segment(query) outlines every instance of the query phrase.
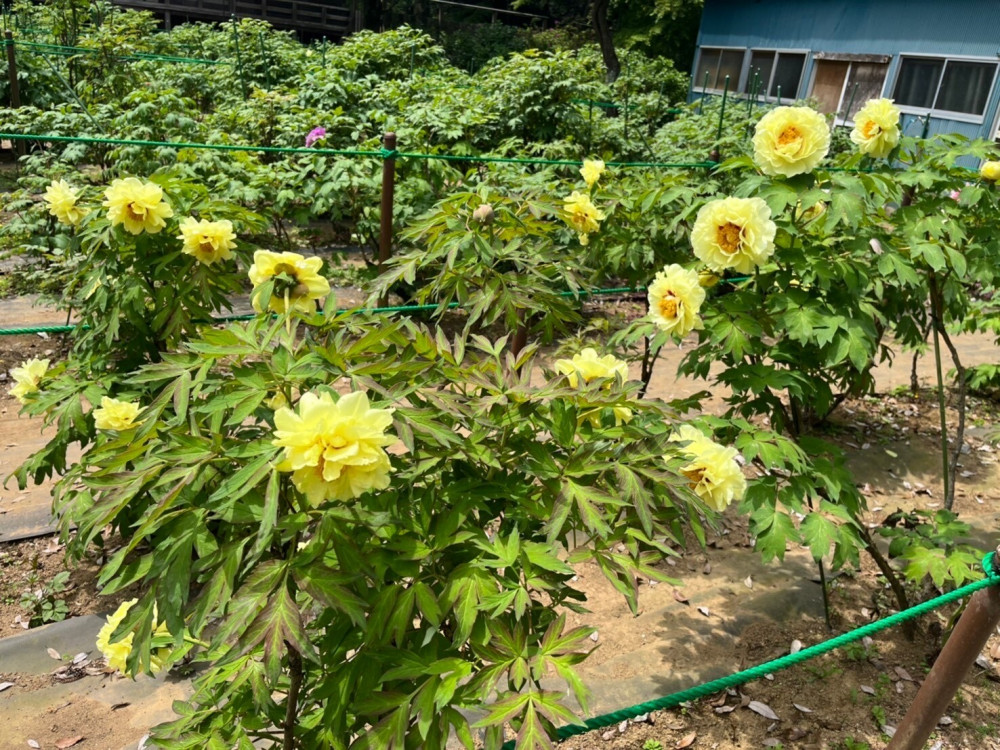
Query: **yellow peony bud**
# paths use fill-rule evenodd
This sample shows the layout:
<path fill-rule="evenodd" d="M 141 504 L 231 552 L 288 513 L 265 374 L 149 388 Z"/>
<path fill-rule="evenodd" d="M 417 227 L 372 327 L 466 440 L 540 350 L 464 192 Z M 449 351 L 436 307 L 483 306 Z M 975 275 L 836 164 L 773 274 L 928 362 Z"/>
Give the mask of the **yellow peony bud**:
<path fill-rule="evenodd" d="M 106 660 L 109 667 L 125 674 L 127 659 L 131 652 L 134 637 L 134 633 L 129 633 L 122 639 L 114 643 L 110 642 L 110 637 L 123 620 L 131 607 L 137 603 L 137 598 L 121 604 L 117 610 L 107 618 L 106 624 L 100 629 L 97 638 L 96 645 Z M 150 670 L 155 675 L 164 668 L 170 650 L 166 648 L 152 650 L 150 657 Z M 171 636 L 164 623 L 158 624 L 154 622 L 153 636 Z"/>
<path fill-rule="evenodd" d="M 50 360 L 40 360 L 36 358 L 24 362 L 21 366 L 13 368 L 10 373 L 15 385 L 9 390 L 9 394 L 18 400 L 22 404 L 26 403 L 26 396 L 39 390 L 40 383 L 48 368 Z"/>
<path fill-rule="evenodd" d="M 125 402 L 105 396 L 101 401 L 101 406 L 93 411 L 95 427 L 101 430 L 107 430 L 124 431 L 140 425 L 141 421 L 137 422 L 136 419 L 141 409 L 140 405 L 134 402 Z"/>
<path fill-rule="evenodd" d="M 570 196 L 564 199 L 565 220 L 578 234 L 579 242 L 586 246 L 589 242 L 589 234 L 598 231 L 600 227 L 599 222 L 604 220 L 606 216 L 592 202 L 588 195 L 573 191 Z"/>
<path fill-rule="evenodd" d="M 1000 180 L 1000 161 L 985 161 L 980 168 L 980 175 L 986 180 L 994 182 Z"/>
<path fill-rule="evenodd" d="M 605 163 L 601 160 L 584 160 L 580 173 L 589 188 L 596 184 L 606 170 Z"/>
<path fill-rule="evenodd" d="M 491 225 L 494 221 L 495 215 L 493 207 L 489 204 L 484 203 L 479 206 L 473 211 L 472 218 L 475 222 L 484 225 Z"/>

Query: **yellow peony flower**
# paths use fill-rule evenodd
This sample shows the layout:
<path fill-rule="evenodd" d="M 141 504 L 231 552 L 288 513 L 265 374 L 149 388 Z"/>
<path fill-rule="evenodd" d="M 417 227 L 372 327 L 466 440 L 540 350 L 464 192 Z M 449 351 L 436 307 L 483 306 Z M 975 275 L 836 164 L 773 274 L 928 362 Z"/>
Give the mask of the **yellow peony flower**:
<path fill-rule="evenodd" d="M 854 117 L 855 126 L 850 135 L 851 140 L 857 145 L 862 153 L 875 158 L 886 158 L 899 141 L 900 137 L 899 121 L 901 112 L 894 104 L 892 99 L 870 99 Z"/>
<path fill-rule="evenodd" d="M 146 232 L 152 234 L 160 232 L 166 225 L 165 219 L 173 216 L 173 211 L 169 204 L 164 201 L 162 188 L 151 182 L 143 182 L 133 176 L 122 179 L 115 179 L 105 193 L 106 199 L 103 204 L 108 210 L 108 217 L 113 225 L 122 224 L 127 232 L 136 235 Z"/>
<path fill-rule="evenodd" d="M 61 179 L 50 182 L 42 198 L 49 204 L 49 213 L 61 223 L 72 226 L 76 226 L 83 219 L 88 211 L 76 205 L 79 198 L 77 191 L 65 181 Z"/>
<path fill-rule="evenodd" d="M 93 411 L 95 427 L 101 430 L 109 430 L 124 431 L 140 425 L 142 421 L 136 422 L 136 418 L 141 410 L 140 404 L 133 402 L 126 402 L 105 396 L 101 400 L 101 406 Z"/>
<path fill-rule="evenodd" d="M 782 106 L 771 110 L 758 122 L 753 140 L 755 161 L 765 174 L 791 176 L 808 172 L 815 168 L 827 154 L 830 144 L 830 133 L 825 119 L 821 114 L 810 108 Z"/>
<path fill-rule="evenodd" d="M 320 257 L 306 258 L 299 254 L 290 252 L 276 253 L 268 251 L 257 251 L 254 255 L 254 262 L 249 271 L 250 282 L 256 287 L 279 275 L 283 274 L 291 280 L 285 284 L 276 286 L 269 303 L 269 309 L 278 313 L 286 312 L 289 305 L 294 309 L 307 313 L 316 311 L 315 300 L 324 298 L 330 291 L 329 282 L 317 273 L 323 265 Z M 254 295 L 253 304 L 257 312 L 262 312 L 259 296 Z"/>
<path fill-rule="evenodd" d="M 180 233 L 178 239 L 183 240 L 183 252 L 193 256 L 200 262 L 207 265 L 220 260 L 229 260 L 232 256 L 232 249 L 236 246 L 232 223 L 228 220 L 210 221 L 202 219 L 198 220 L 189 216 L 179 225 Z"/>
<path fill-rule="evenodd" d="M 980 174 L 984 179 L 995 182 L 1000 180 L 1000 161 L 985 161 L 980 168 Z"/>
<path fill-rule="evenodd" d="M 573 191 L 570 196 L 564 199 L 566 215 L 565 220 L 578 234 L 579 240 L 582 245 L 587 245 L 589 241 L 589 234 L 599 230 L 600 226 L 599 222 L 607 217 L 593 204 L 588 195 L 582 194 L 577 191 Z"/>
<path fill-rule="evenodd" d="M 111 644 L 110 638 L 114 631 L 123 620 L 131 607 L 137 603 L 137 598 L 121 604 L 117 610 L 107 618 L 107 622 L 100 630 L 97 637 L 96 645 L 106 660 L 108 666 L 124 674 L 126 670 L 126 661 L 132 650 L 134 634 L 130 632 L 124 638 Z M 150 670 L 154 675 L 163 669 L 170 651 L 167 647 L 152 650 L 150 657 Z M 153 636 L 171 636 L 164 623 L 154 623 Z"/>
<path fill-rule="evenodd" d="M 705 290 L 700 283 L 699 274 L 692 270 L 687 270 L 675 263 L 667 266 L 655 276 L 648 289 L 648 301 L 652 320 L 658 327 L 679 339 L 685 337 L 692 329 L 701 328 L 702 323 L 698 313 L 706 295 Z"/>
<path fill-rule="evenodd" d="M 763 200 L 755 197 L 750 199 L 728 198 L 711 201 L 700 209 L 691 233 L 691 240 L 695 256 L 705 263 L 711 271 L 718 272 L 731 268 L 741 273 L 749 273 L 773 254 L 776 225 L 770 219 L 770 210 Z"/>
<path fill-rule="evenodd" d="M 584 160 L 580 173 L 587 184 L 588 188 L 592 188 L 598 181 L 606 170 L 605 163 L 601 160 Z"/>
<path fill-rule="evenodd" d="M 280 471 L 291 472 L 294 485 L 314 506 L 328 500 L 348 501 L 372 489 L 383 489 L 389 486 L 390 463 L 384 448 L 397 440 L 384 434 L 392 423 L 392 409 L 372 409 L 365 393 L 355 392 L 342 396 L 337 402 L 326 392 L 317 395 L 311 392 L 303 395 L 298 404 L 298 412 L 284 406 L 275 412 L 275 437 L 273 444 L 285 449 L 283 460 L 276 466 Z"/>
<path fill-rule="evenodd" d="M 9 395 L 13 396 L 22 404 L 26 403 L 26 396 L 31 393 L 37 392 L 42 378 L 46 372 L 50 363 L 49 359 L 41 360 L 35 358 L 25 362 L 19 367 L 13 368 L 10 372 L 15 384 L 9 391 Z"/>
<path fill-rule="evenodd" d="M 594 348 L 587 347 L 569 359 L 560 359 L 555 361 L 554 365 L 557 371 L 565 375 L 570 386 L 577 389 L 581 383 L 585 384 L 600 378 L 619 379 L 623 382 L 628 379 L 628 366 L 626 362 L 611 355 L 600 357 Z M 600 426 L 602 408 L 585 410 L 578 418 L 578 422 L 588 421 L 596 428 Z M 630 421 L 632 417 L 632 410 L 627 407 L 616 406 L 612 408 L 617 425 Z M 612 388 L 612 382 L 607 382 L 604 387 L 608 389 Z"/>
<path fill-rule="evenodd" d="M 628 380 L 628 366 L 626 362 L 611 355 L 599 357 L 595 348 L 587 347 L 569 359 L 560 359 L 555 361 L 554 365 L 557 371 L 567 376 L 567 380 L 570 386 L 574 388 L 578 387 L 580 379 L 587 383 L 599 378 L 611 378 L 620 377 L 622 381 Z"/>
<path fill-rule="evenodd" d="M 681 469 L 681 473 L 690 481 L 692 490 L 710 507 L 717 511 L 722 511 L 731 503 L 742 499 L 746 489 L 746 481 L 739 465 L 736 460 L 737 452 L 734 448 L 723 446 L 709 439 L 697 429 L 689 425 L 682 425 L 677 432 L 670 436 L 670 440 L 688 442 L 682 451 L 691 461 Z"/>

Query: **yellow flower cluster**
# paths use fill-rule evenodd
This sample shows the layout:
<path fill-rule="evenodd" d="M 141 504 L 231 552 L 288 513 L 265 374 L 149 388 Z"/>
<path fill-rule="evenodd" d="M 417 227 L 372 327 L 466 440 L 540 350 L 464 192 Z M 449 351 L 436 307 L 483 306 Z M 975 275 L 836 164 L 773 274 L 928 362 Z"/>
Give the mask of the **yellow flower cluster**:
<path fill-rule="evenodd" d="M 63 179 L 51 181 L 42 197 L 49 206 L 49 213 L 62 223 L 71 226 L 76 226 L 86 214 L 86 210 L 77 205 L 79 198 L 78 192 Z"/>
<path fill-rule="evenodd" d="M 352 392 L 335 401 L 329 393 L 316 394 L 308 391 L 300 399 L 297 412 L 287 407 L 279 408 L 274 415 L 276 429 L 273 444 L 285 449 L 283 459 L 277 467 L 280 471 L 291 472 L 294 485 L 315 506 L 327 500 L 348 501 L 372 489 L 383 489 L 389 486 L 390 463 L 384 448 L 396 440 L 384 433 L 392 424 L 392 409 L 372 409 L 365 392 Z"/>
<path fill-rule="evenodd" d="M 782 106 L 771 110 L 758 122 L 753 140 L 755 161 L 765 174 L 791 176 L 808 172 L 815 168 L 827 154 L 830 144 L 830 134 L 826 121 L 822 115 L 811 108 Z"/>
<path fill-rule="evenodd" d="M 589 234 L 599 230 L 600 224 L 606 217 L 592 202 L 588 195 L 573 190 L 570 196 L 564 199 L 565 219 L 569 225 L 577 232 L 581 245 L 587 245 L 589 241 Z"/>
<path fill-rule="evenodd" d="M 268 251 L 257 251 L 254 255 L 254 262 L 249 271 L 249 278 L 255 288 L 280 275 L 287 277 L 288 281 L 275 288 L 268 305 L 270 310 L 277 313 L 284 313 L 290 308 L 307 313 L 316 311 L 315 300 L 324 298 L 330 291 L 329 282 L 318 273 L 322 265 L 322 259 L 317 257 L 306 258 L 299 254 L 291 252 L 276 253 Z M 253 295 L 253 306 L 258 312 L 262 312 L 259 296 Z"/>
<path fill-rule="evenodd" d="M 181 233 L 177 238 L 183 240 L 183 253 L 194 256 L 200 263 L 208 265 L 221 260 L 229 260 L 232 256 L 232 249 L 236 246 L 232 223 L 228 220 L 210 221 L 204 219 L 198 220 L 189 215 L 178 227 Z"/>
<path fill-rule="evenodd" d="M 557 371 L 565 375 L 570 386 L 574 388 L 579 387 L 581 378 L 584 384 L 600 378 L 612 378 L 619 377 L 623 381 L 628 380 L 628 368 L 627 363 L 611 355 L 599 356 L 596 350 L 591 347 L 587 347 L 569 359 L 560 359 L 555 361 L 554 365 Z"/>
<path fill-rule="evenodd" d="M 48 368 L 50 360 L 46 359 L 42 360 L 34 358 L 25 362 L 21 366 L 13 368 L 10 373 L 16 384 L 9 390 L 9 394 L 23 404 L 26 403 L 26 396 L 39 390 L 40 383 Z"/>
<path fill-rule="evenodd" d="M 606 170 L 605 164 L 603 160 L 584 160 L 580 173 L 589 188 L 591 188 L 595 185 Z"/>
<path fill-rule="evenodd" d="M 761 198 L 742 199 L 730 197 L 709 202 L 699 210 L 691 235 L 691 240 L 695 255 L 706 264 L 711 271 L 718 272 L 731 268 L 741 273 L 748 273 L 764 262 L 773 254 L 776 225 L 770 219 L 770 209 Z"/>
<path fill-rule="evenodd" d="M 717 511 L 722 511 L 731 503 L 742 499 L 746 489 L 746 480 L 736 459 L 738 453 L 734 448 L 723 446 L 711 440 L 693 426 L 683 425 L 672 435 L 669 440 L 687 443 L 682 450 L 689 461 L 680 471 L 690 481 L 692 490 L 710 507 Z"/>
<path fill-rule="evenodd" d="M 986 180 L 994 182 L 1000 180 L 1000 161 L 985 161 L 980 168 L 980 175 Z"/>
<path fill-rule="evenodd" d="M 132 650 L 134 634 L 130 633 L 117 642 L 111 643 L 110 637 L 123 620 L 131 607 L 137 603 L 137 598 L 121 604 L 117 610 L 107 618 L 105 625 L 100 630 L 97 637 L 96 645 L 106 660 L 108 666 L 124 674 L 126 670 L 126 661 Z M 164 668 L 170 649 L 164 648 L 152 650 L 150 657 L 150 670 L 155 675 Z M 153 636 L 171 636 L 164 623 L 154 624 Z"/>
<path fill-rule="evenodd" d="M 555 369 L 566 377 L 568 384 L 573 388 L 603 378 L 620 380 L 622 383 L 628 379 L 628 364 L 612 355 L 599 356 L 595 348 L 587 347 L 569 359 L 559 359 L 554 362 Z M 612 407 L 617 425 L 630 421 L 632 417 L 632 410 L 627 407 Z M 600 409 L 592 409 L 580 415 L 580 421 L 587 420 L 596 428 L 600 426 Z M 610 389 L 613 383 L 609 382 L 604 386 Z"/>
<path fill-rule="evenodd" d="M 685 269 L 677 264 L 672 264 L 667 266 L 655 276 L 648 289 L 648 301 L 652 320 L 661 329 L 680 339 L 687 335 L 691 330 L 701 327 L 701 320 L 698 313 L 706 295 L 697 272 Z"/>
<path fill-rule="evenodd" d="M 103 204 L 108 210 L 108 217 L 113 226 L 121 224 L 127 232 L 136 235 L 146 232 L 152 234 L 160 232 L 166 225 L 165 219 L 173 217 L 173 211 L 169 204 L 164 201 L 162 188 L 154 183 L 141 181 L 134 177 L 114 180 L 105 192 L 105 200 Z"/>
<path fill-rule="evenodd" d="M 140 404 L 133 402 L 126 402 L 105 396 L 101 400 L 101 406 L 93 411 L 95 427 L 100 430 L 107 430 L 124 431 L 140 425 L 141 421 L 137 422 L 136 418 L 141 410 Z"/>
<path fill-rule="evenodd" d="M 850 135 L 851 140 L 856 144 L 862 153 L 875 158 L 886 158 L 899 141 L 900 137 L 899 121 L 900 111 L 891 99 L 882 98 L 870 100 L 854 116 L 855 126 Z"/>

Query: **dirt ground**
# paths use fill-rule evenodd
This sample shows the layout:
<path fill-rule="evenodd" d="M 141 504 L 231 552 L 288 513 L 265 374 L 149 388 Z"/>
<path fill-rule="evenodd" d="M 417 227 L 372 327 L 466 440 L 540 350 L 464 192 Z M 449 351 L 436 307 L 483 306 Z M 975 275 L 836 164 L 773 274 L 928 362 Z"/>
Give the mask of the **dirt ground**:
<path fill-rule="evenodd" d="M 590 615 L 571 614 L 571 625 L 589 624 L 598 630 L 593 653 L 580 668 L 604 711 L 654 698 L 786 654 L 797 641 L 807 646 L 887 614 L 890 600 L 874 566 L 866 559 L 860 571 L 839 575 L 830 585 L 834 631 L 825 628 L 817 571 L 806 550 L 789 549 L 784 564 L 763 565 L 753 550 L 745 518 L 732 508 L 704 550 L 694 545 L 664 568 L 677 584 L 640 582 L 640 614 L 633 617 L 622 599 L 592 566 L 579 565 L 577 584 L 586 594 Z M 685 748 L 882 748 L 906 711 L 939 648 L 941 631 L 950 609 L 923 618 L 912 642 L 897 627 L 852 648 L 844 649 L 711 698 L 570 739 L 560 746 L 570 750 L 681 750 Z M 940 507 L 941 477 L 935 402 L 929 390 L 910 396 L 897 391 L 910 380 L 908 363 L 881 373 L 878 396 L 846 402 L 826 434 L 846 450 L 858 484 L 868 498 L 872 526 L 897 509 Z M 963 454 L 956 510 L 973 527 L 974 539 L 983 549 L 997 543 L 1000 517 L 1000 452 L 990 442 L 992 426 L 1000 424 L 995 403 L 975 399 L 970 406 L 969 452 Z M 939 750 L 1000 750 L 1000 636 L 994 634 L 928 747 Z M 19 599 L 33 571 L 44 580 L 65 567 L 54 537 L 0 543 L 0 637 L 21 631 Z M 72 615 L 111 611 L 124 595 L 110 601 L 101 598 L 96 588 L 97 558 L 71 568 L 71 589 L 63 595 Z M 136 737 L 116 737 L 116 711 L 91 711 L 75 704 L 58 711 L 63 716 L 82 712 L 92 733 L 78 747 L 124 747 Z M 58 356 L 59 342 L 34 336 L 0 337 L 0 374 L 32 356 Z M 0 441 L 5 456 L 40 425 L 16 417 L 19 405 L 6 394 L 8 384 L 0 380 Z M 705 388 L 701 381 L 678 381 L 672 376 L 682 351 L 670 350 L 662 356 L 649 395 L 673 399 Z M 13 485 L 0 489 L 0 514 L 19 495 Z M 53 716 L 38 716 L 38 732 L 52 738 Z M 972 341 L 983 361 L 996 356 L 991 346 Z M 48 677 L 20 682 L 21 691 L 45 685 Z M 0 465 L 3 476 L 16 468 L 6 457 Z M 721 392 L 706 407 L 721 410 Z M 921 367 L 921 385 L 929 384 L 926 362 Z M 74 731 L 72 722 L 58 728 L 59 735 Z"/>

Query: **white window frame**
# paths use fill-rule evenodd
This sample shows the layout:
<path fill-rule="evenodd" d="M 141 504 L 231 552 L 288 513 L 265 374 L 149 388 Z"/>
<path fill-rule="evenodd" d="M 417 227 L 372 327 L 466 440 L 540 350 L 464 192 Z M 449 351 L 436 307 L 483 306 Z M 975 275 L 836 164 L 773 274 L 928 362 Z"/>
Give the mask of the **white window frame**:
<path fill-rule="evenodd" d="M 807 48 L 780 48 L 759 47 L 755 48 L 748 48 L 744 61 L 744 68 L 741 74 L 741 84 L 740 88 L 741 96 L 746 97 L 752 96 L 750 91 L 742 92 L 749 79 L 752 72 L 752 57 L 754 52 L 763 53 L 775 53 L 776 55 L 767 84 L 764 88 L 765 94 L 758 92 L 756 96 L 762 101 L 771 102 L 776 102 L 778 97 L 769 95 L 774 76 L 777 69 L 777 63 L 782 54 L 788 54 L 803 55 L 803 62 L 796 91 L 789 95 L 783 92 L 781 99 L 790 103 L 796 100 L 804 78 L 806 69 L 810 61 L 811 50 Z"/>
<path fill-rule="evenodd" d="M 700 71 L 703 51 L 704 49 L 728 51 L 739 51 L 743 53 L 743 61 L 740 67 L 740 73 L 736 82 L 730 82 L 729 95 L 736 95 L 741 90 L 747 64 L 747 47 L 718 45 L 699 45 L 697 60 L 694 70 L 694 76 L 692 76 L 692 91 L 697 94 L 706 93 L 721 94 L 725 91 L 722 87 L 717 89 L 709 87 L 707 89 L 703 87 L 704 76 L 701 76 L 701 81 L 696 81 L 695 78 L 700 75 Z"/>
<path fill-rule="evenodd" d="M 838 110 L 834 114 L 834 125 L 841 126 L 854 127 L 854 121 L 847 119 L 848 113 L 840 115 L 851 74 L 853 63 L 872 64 L 872 61 L 856 60 L 842 60 L 834 58 L 824 58 L 816 60 L 815 56 L 811 70 L 807 96 L 812 96 L 818 67 L 816 63 L 823 62 L 847 62 L 849 67 L 845 76 L 839 100 Z M 886 64 L 886 70 L 881 89 L 880 96 L 885 97 L 891 66 L 891 59 L 885 63 L 874 61 L 878 64 Z M 910 111 L 901 107 L 902 111 Z"/>
<path fill-rule="evenodd" d="M 925 115 L 929 112 L 931 116 L 937 119 L 945 119 L 973 124 L 983 124 L 995 89 L 1000 62 L 997 57 L 919 53 L 901 52 L 898 56 L 898 63 L 889 92 L 894 92 L 901 72 L 903 63 L 905 58 L 919 58 L 943 61 L 942 74 L 933 98 L 935 104 L 940 94 L 940 87 L 948 61 L 991 63 L 994 67 L 994 72 L 988 93 L 983 113 L 979 115 L 937 109 L 932 106 L 930 109 L 895 103 L 901 112 L 916 115 Z"/>

